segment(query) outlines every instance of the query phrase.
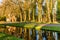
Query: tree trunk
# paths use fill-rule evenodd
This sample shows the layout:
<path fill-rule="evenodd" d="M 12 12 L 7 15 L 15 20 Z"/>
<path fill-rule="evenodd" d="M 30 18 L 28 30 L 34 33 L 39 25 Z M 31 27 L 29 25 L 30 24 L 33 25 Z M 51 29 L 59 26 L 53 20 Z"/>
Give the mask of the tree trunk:
<path fill-rule="evenodd" d="M 23 16 L 24 16 L 23 19 L 24 17 L 24 22 L 26 22 L 26 12 L 25 10 Z"/>
<path fill-rule="evenodd" d="M 57 0 L 53 0 L 53 14 L 52 12 L 53 18 L 53 23 L 57 22 L 56 21 L 56 17 L 57 9 Z"/>
<path fill-rule="evenodd" d="M 39 0 L 38 3 L 38 22 L 42 22 L 42 0 Z"/>
<path fill-rule="evenodd" d="M 22 13 L 20 13 L 20 22 L 22 22 Z"/>
<path fill-rule="evenodd" d="M 29 22 L 31 20 L 30 15 L 31 10 L 29 8 L 29 12 L 28 14 Z"/>
<path fill-rule="evenodd" d="M 49 4 L 49 0 L 46 0 L 47 9 L 46 14 L 47 12 L 47 19 L 48 23 L 51 23 L 50 12 Z"/>

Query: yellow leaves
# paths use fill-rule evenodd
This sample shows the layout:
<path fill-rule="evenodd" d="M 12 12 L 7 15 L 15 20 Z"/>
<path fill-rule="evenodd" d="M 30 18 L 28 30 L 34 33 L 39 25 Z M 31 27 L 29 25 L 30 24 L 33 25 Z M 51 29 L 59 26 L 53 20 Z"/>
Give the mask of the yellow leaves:
<path fill-rule="evenodd" d="M 23 27 L 28 28 L 32 28 L 36 25 L 32 23 L 31 24 L 27 24 Z"/>
<path fill-rule="evenodd" d="M 42 27 L 48 24 L 41 24 L 39 25 L 38 25 L 34 28 L 37 30 L 41 30 Z"/>
<path fill-rule="evenodd" d="M 42 3 L 43 0 L 37 0 L 38 3 Z"/>
<path fill-rule="evenodd" d="M 29 4 L 28 3 L 24 3 L 23 5 L 25 11 L 26 10 L 30 7 L 28 6 Z"/>
<path fill-rule="evenodd" d="M 5 3 L 2 5 L 2 8 L 0 8 L 1 10 L 0 9 L 1 13 L 0 11 L 1 14 L 6 15 L 10 13 L 11 15 L 11 13 L 16 15 L 17 14 L 18 15 L 20 10 L 19 7 L 20 9 L 19 5 L 18 5 L 13 2 L 11 1 L 13 0 L 4 0 Z M 5 14 L 3 14 L 3 13 L 4 13 Z"/>
<path fill-rule="evenodd" d="M 37 30 L 41 30 L 42 26 L 38 26 L 34 28 Z"/>

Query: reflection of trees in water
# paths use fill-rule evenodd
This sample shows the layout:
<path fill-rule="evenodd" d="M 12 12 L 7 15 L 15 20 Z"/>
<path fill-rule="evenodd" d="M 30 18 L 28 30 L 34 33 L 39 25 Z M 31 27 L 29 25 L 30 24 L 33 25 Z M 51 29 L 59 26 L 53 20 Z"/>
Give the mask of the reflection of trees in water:
<path fill-rule="evenodd" d="M 11 29 L 10 32 L 7 30 L 7 28 L 0 28 L 0 32 L 3 32 L 4 33 L 5 32 L 6 34 L 14 35 L 15 36 L 20 38 L 20 37 L 26 39 L 26 40 L 36 40 L 37 38 L 38 40 L 42 40 L 45 36 L 46 40 L 55 40 L 55 34 L 53 35 L 53 32 L 50 31 L 41 31 L 41 30 L 40 31 L 37 31 L 33 29 L 33 30 L 32 29 L 25 29 L 24 27 L 22 31 L 22 34 L 20 34 L 21 31 L 16 29 L 16 30 Z M 59 37 L 59 34 L 58 34 L 58 37 Z M 54 33 L 55 33 L 55 32 Z M 57 32 L 58 33 L 58 32 Z M 37 37 L 38 37 L 38 38 Z M 59 39 L 59 38 L 58 39 Z"/>
<path fill-rule="evenodd" d="M 21 0 L 7 0 L 3 3 L 3 5 L 0 7 L 1 9 L 0 9 L 1 17 L 3 15 L 3 16 L 6 16 L 7 21 L 9 21 L 9 22 L 16 22 L 16 17 L 14 17 L 19 15 L 20 16 L 19 19 L 20 19 L 20 22 L 24 21 L 25 23 L 26 21 L 32 21 L 32 22 L 40 22 L 40 23 L 43 22 L 43 23 L 47 23 L 47 22 L 55 22 L 56 21 L 56 4 L 55 4 L 56 2 L 55 2 L 56 0 L 54 1 L 54 0 L 50 0 L 49 2 L 48 0 L 31 0 L 32 1 L 24 0 L 24 1 L 21 1 Z M 26 39 L 28 37 L 30 39 L 30 35 L 26 35 L 29 34 L 30 30 L 28 29 L 28 32 L 27 32 L 27 29 L 17 28 L 16 27 L 9 27 L 7 28 L 10 33 L 16 33 L 16 31 L 15 28 L 21 31 L 17 33 L 19 33 L 19 35 L 17 34 L 19 36 L 20 35 L 21 37 L 23 31 L 22 30 L 24 30 L 24 33 L 23 33 L 24 34 L 24 37 Z M 42 36 L 46 36 L 46 33 L 49 34 L 47 35 L 48 38 L 47 39 L 51 39 L 51 33 L 50 32 L 45 32 L 45 33 L 44 32 Z M 34 40 L 36 35 L 35 35 L 35 30 L 32 31 L 32 33 L 33 35 L 32 35 L 32 38 Z M 38 36 L 42 38 L 39 31 L 39 34 L 40 36 Z M 51 17 L 53 17 L 53 21 L 51 21 L 52 19 Z M 37 6 L 37 9 L 36 9 Z M 45 3 L 44 2 L 45 2 Z M 54 2 L 54 3 L 53 3 Z M 37 11 L 37 12 L 36 11 Z M 10 14 L 10 15 L 9 14 Z M 11 15 L 12 15 L 12 16 Z M 52 15 L 52 16 L 51 15 Z M 6 31 L 7 31 L 7 30 Z"/>

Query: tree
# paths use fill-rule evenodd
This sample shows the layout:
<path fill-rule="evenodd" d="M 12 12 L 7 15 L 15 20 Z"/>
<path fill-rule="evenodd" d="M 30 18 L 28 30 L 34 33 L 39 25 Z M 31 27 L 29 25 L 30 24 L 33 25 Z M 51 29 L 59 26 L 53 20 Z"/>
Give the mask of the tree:
<path fill-rule="evenodd" d="M 37 3 L 38 7 L 38 22 L 42 22 L 42 4 L 43 0 L 37 0 L 38 5 Z"/>
<path fill-rule="evenodd" d="M 57 9 L 57 0 L 53 0 L 53 10 L 52 8 L 53 12 L 52 10 L 53 19 L 53 23 L 56 23 L 56 19 Z"/>
<path fill-rule="evenodd" d="M 35 18 L 36 10 L 36 0 L 31 0 L 31 16 L 32 22 L 35 22 Z"/>
<path fill-rule="evenodd" d="M 50 12 L 49 4 L 49 0 L 46 0 L 47 12 L 46 10 L 47 15 L 46 13 L 47 17 L 47 21 L 50 23 L 51 23 Z"/>

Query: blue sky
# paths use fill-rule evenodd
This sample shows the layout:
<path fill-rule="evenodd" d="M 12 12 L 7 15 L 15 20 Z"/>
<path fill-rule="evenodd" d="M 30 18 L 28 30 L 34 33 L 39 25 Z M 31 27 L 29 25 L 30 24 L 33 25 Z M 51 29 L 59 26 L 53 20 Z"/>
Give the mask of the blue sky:
<path fill-rule="evenodd" d="M 0 0 L 0 6 L 2 4 L 3 0 Z"/>
<path fill-rule="evenodd" d="M 0 0 L 0 4 L 2 1 L 4 0 Z"/>

